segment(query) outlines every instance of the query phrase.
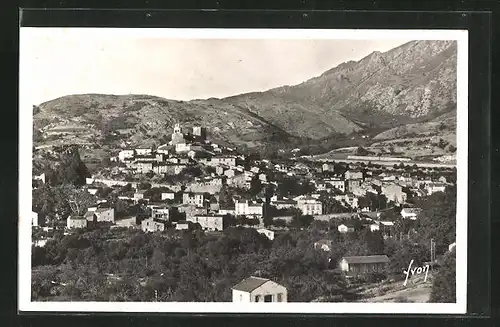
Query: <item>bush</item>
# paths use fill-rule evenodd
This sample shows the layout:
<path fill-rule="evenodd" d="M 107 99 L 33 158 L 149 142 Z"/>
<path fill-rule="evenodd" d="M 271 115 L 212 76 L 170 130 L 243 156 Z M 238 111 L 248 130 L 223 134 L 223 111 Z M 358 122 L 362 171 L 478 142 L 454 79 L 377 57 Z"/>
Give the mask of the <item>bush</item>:
<path fill-rule="evenodd" d="M 383 281 L 385 278 L 386 280 L 386 275 L 382 273 L 374 272 L 366 275 L 366 280 L 370 283 L 377 283 Z"/>

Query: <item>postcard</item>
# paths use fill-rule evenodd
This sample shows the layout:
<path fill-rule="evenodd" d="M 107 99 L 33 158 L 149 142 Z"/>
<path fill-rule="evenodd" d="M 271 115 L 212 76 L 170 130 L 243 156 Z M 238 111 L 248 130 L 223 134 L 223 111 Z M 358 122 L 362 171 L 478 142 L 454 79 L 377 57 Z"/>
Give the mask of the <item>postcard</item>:
<path fill-rule="evenodd" d="M 53 28 L 20 28 L 19 261 L 19 311 L 100 312 L 269 313 L 466 313 L 467 251 L 468 32 L 460 30 L 172 29 Z"/>

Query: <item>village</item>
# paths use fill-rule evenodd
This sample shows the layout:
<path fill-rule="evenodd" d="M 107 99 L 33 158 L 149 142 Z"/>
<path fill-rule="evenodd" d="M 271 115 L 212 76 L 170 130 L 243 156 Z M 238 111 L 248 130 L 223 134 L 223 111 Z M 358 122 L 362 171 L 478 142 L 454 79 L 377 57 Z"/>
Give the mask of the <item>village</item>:
<path fill-rule="evenodd" d="M 351 155 L 350 162 L 334 161 L 314 161 L 307 158 L 294 156 L 284 159 L 272 160 L 253 155 L 239 153 L 236 149 L 214 143 L 208 139 L 206 128 L 196 125 L 185 132 L 180 124 L 174 124 L 170 142 L 153 147 L 128 147 L 117 150 L 110 159 L 109 165 L 87 177 L 82 187 L 95 202 L 78 203 L 76 198 L 73 205 L 78 208 L 66 217 L 55 216 L 54 220 L 33 211 L 32 226 L 42 236 L 32 240 L 34 246 L 42 247 L 50 240 L 54 230 L 64 230 L 65 235 L 105 225 L 110 230 L 125 228 L 154 234 L 195 232 L 200 231 L 214 235 L 236 227 L 253 229 L 271 242 L 280 235 L 291 229 L 307 230 L 313 223 L 323 224 L 343 235 L 365 230 L 371 233 L 379 233 L 384 240 L 410 238 L 411 228 L 404 234 L 395 226 L 400 221 L 418 222 L 422 209 L 413 203 L 413 198 L 423 198 L 456 186 L 454 168 L 424 167 L 408 164 L 409 158 L 389 158 L 399 163 L 392 166 L 377 163 L 386 159 Z M 287 288 L 269 279 L 253 274 L 232 287 L 232 302 L 287 302 Z M 333 265 L 348 277 L 367 273 L 384 273 L 390 260 L 384 253 L 364 256 L 345 256 Z M 331 252 L 332 241 L 325 236 L 310 244 L 316 251 Z M 34 190 L 45 183 L 45 175 L 41 174 L 33 178 Z"/>

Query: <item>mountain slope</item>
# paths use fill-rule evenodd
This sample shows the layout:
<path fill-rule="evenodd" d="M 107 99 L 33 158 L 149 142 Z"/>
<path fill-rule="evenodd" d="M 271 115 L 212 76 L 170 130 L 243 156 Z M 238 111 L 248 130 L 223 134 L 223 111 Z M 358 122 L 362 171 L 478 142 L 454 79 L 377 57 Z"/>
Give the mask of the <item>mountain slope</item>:
<path fill-rule="evenodd" d="M 192 101 L 188 102 L 169 100 L 157 97 L 144 95 L 114 95 L 88 94 L 66 96 L 42 104 L 38 107 L 40 111 L 34 116 L 35 128 L 41 129 L 47 134 L 53 134 L 68 126 L 86 126 L 85 130 L 73 130 L 67 133 L 68 138 L 81 136 L 89 142 L 96 141 L 105 134 L 109 132 L 114 132 L 125 137 L 119 139 L 130 140 L 134 145 L 138 145 L 148 140 L 155 139 L 157 144 L 166 140 L 172 132 L 173 125 L 179 121 L 186 129 L 197 124 L 202 124 L 208 129 L 210 136 L 216 140 L 231 144 L 252 146 L 264 143 L 282 140 L 287 141 L 295 137 L 256 115 L 216 100 Z"/>
<path fill-rule="evenodd" d="M 456 41 L 413 41 L 384 53 L 375 52 L 357 62 L 351 61 L 337 66 L 316 77 L 295 86 L 284 86 L 267 91 L 243 94 L 221 99 L 177 101 L 146 95 L 106 95 L 98 94 L 70 95 L 44 103 L 37 107 L 34 122 L 37 142 L 75 142 L 100 143 L 115 146 L 129 142 L 134 145 L 150 142 L 161 143 L 167 140 L 174 124 L 178 122 L 187 128 L 197 123 L 207 127 L 211 138 L 220 142 L 250 148 L 271 145 L 278 147 L 288 148 L 303 144 L 312 144 L 341 137 L 358 141 L 362 135 L 376 136 L 380 139 L 397 138 L 404 134 L 406 124 L 417 124 L 441 119 L 445 113 L 453 115 L 456 105 Z"/>
<path fill-rule="evenodd" d="M 391 127 L 395 124 L 412 122 L 436 116 L 454 109 L 456 105 L 456 41 L 413 41 L 384 53 L 374 52 L 358 62 L 351 61 L 340 65 L 317 77 L 296 86 L 278 88 L 270 91 L 278 96 L 290 99 L 300 99 L 331 110 L 337 110 L 347 118 L 366 126 Z"/>

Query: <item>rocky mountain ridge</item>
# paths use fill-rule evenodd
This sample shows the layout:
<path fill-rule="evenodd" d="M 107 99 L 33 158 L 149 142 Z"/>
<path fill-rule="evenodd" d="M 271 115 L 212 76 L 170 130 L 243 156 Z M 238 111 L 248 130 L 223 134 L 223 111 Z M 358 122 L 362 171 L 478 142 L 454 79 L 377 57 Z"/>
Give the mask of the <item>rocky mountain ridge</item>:
<path fill-rule="evenodd" d="M 375 52 L 356 62 L 350 61 L 339 65 L 318 76 L 297 85 L 279 87 L 268 91 L 243 94 L 221 99 L 210 98 L 205 100 L 177 101 L 146 95 L 106 95 L 98 94 L 70 95 L 46 102 L 36 107 L 34 118 L 34 127 L 37 132 L 41 131 L 42 135 L 36 142 L 79 140 L 91 142 L 102 138 L 104 144 L 113 140 L 115 145 L 126 141 L 135 144 L 153 140 L 160 144 L 168 138 L 174 123 L 179 122 L 186 128 L 198 123 L 206 126 L 212 139 L 239 147 L 256 148 L 271 144 L 277 148 L 288 148 L 337 138 L 351 138 L 356 141 L 361 135 L 372 137 L 407 124 L 417 124 L 440 119 L 446 114 L 453 115 L 456 110 L 456 41 L 413 41 L 383 53 Z M 387 134 L 398 138 L 404 132 Z M 58 132 L 58 128 L 64 130 L 66 134 Z M 80 126 L 72 129 L 66 126 Z M 327 142 L 331 147 L 335 142 Z"/>

